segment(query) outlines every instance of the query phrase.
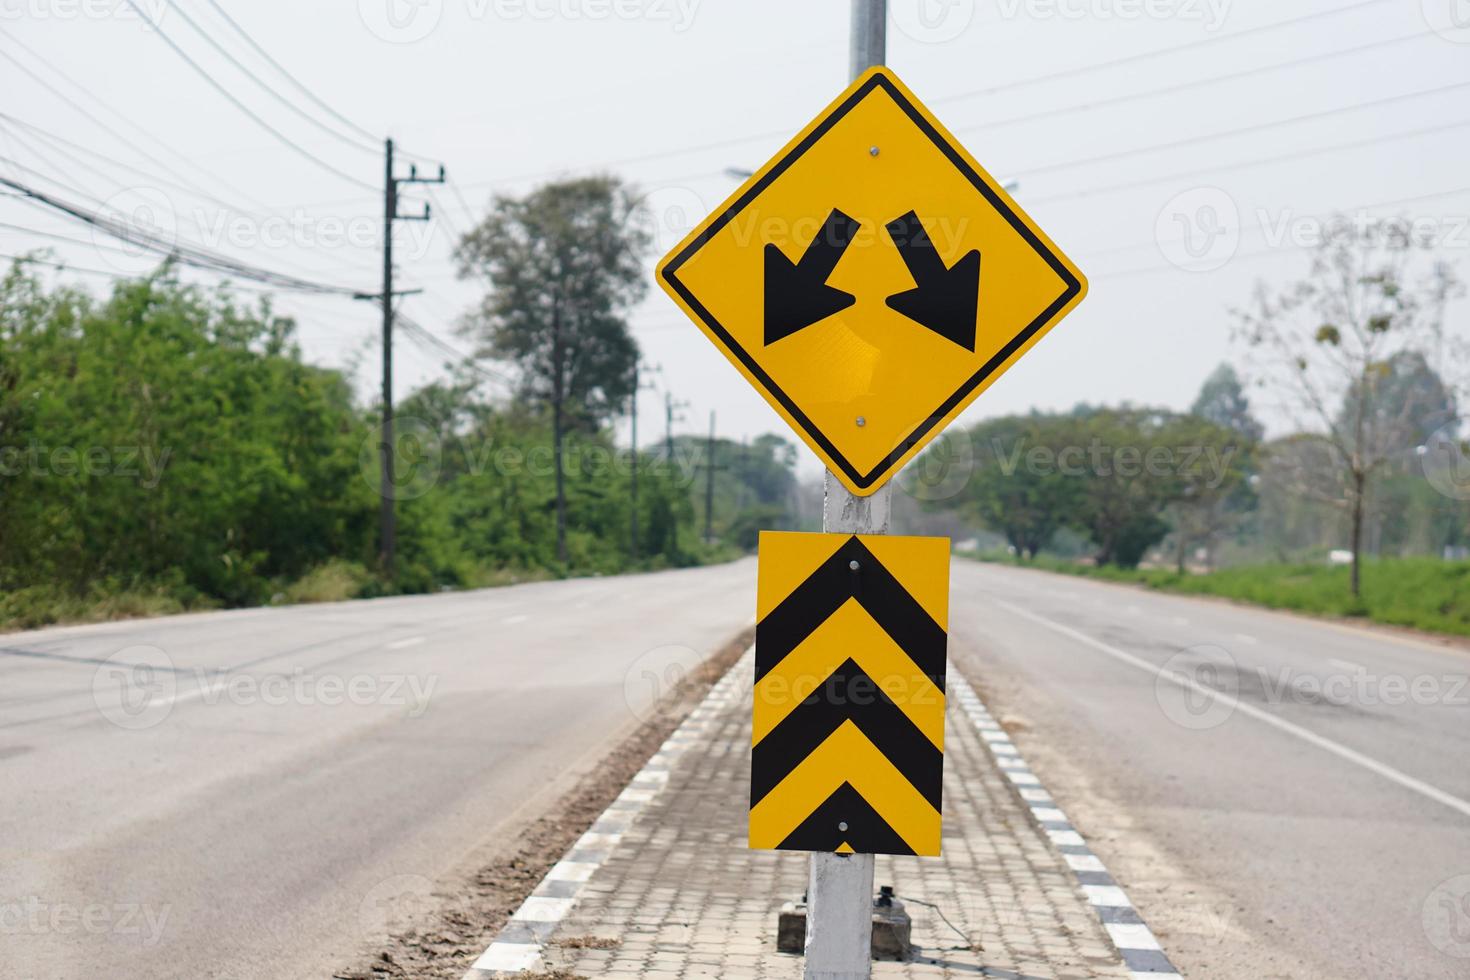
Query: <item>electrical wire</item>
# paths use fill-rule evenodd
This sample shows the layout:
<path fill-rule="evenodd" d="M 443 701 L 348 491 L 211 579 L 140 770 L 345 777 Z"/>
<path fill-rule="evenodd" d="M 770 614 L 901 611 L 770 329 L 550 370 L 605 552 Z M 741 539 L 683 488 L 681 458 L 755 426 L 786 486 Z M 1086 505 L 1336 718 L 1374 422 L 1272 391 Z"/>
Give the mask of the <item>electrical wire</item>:
<path fill-rule="evenodd" d="M 122 144 L 192 188 L 202 197 L 213 199 L 212 195 L 201 186 L 105 122 L 73 98 L 59 89 L 0 46 L 0 56 L 9 61 L 41 86 Z M 120 113 L 103 103 L 84 86 L 67 76 L 35 51 L 8 32 L 4 32 L 8 42 L 17 44 L 58 76 L 93 99 L 96 103 L 135 127 L 137 126 Z M 187 162 L 187 157 L 155 138 L 155 142 Z M 257 206 L 264 207 L 264 203 L 253 201 Z"/>
<path fill-rule="evenodd" d="M 1083 198 L 1106 193 L 1153 186 L 1215 173 L 1238 170 L 1297 160 L 1389 142 L 1436 134 L 1470 126 L 1470 117 L 1449 123 L 1335 144 L 1309 147 L 1302 150 L 1182 171 L 1161 176 L 1039 197 L 1027 201 L 1033 205 L 1058 201 Z"/>
<path fill-rule="evenodd" d="M 1221 43 L 1291 27 L 1303 23 L 1353 12 L 1364 8 L 1383 5 L 1395 0 L 1361 0 L 1357 2 L 1280 21 L 1223 34 L 1214 35 L 1200 40 L 1044 74 L 932 99 L 931 104 L 944 104 L 979 96 L 989 96 L 1019 88 L 1173 55 Z"/>
<path fill-rule="evenodd" d="M 374 187 L 317 156 L 286 135 L 255 112 L 217 80 L 154 22 L 134 0 L 123 0 L 140 17 L 164 43 L 215 90 L 238 109 L 294 152 L 326 171 L 356 186 L 376 191 Z"/>
<path fill-rule="evenodd" d="M 956 132 L 988 130 L 1068 113 L 1090 110 L 1173 93 L 1361 53 L 1434 35 L 1431 29 L 1391 38 L 1375 40 L 1361 45 L 1315 54 L 1095 101 L 1076 103 L 1007 118 L 949 128 Z M 791 136 L 791 129 L 779 129 L 729 138 L 698 145 L 649 153 L 602 162 L 595 167 L 612 168 L 711 150 L 729 148 L 758 140 L 785 138 Z M 1074 75 L 1083 72 L 1114 67 L 1117 61 L 1110 61 L 1033 77 L 1004 85 L 995 90 L 1014 88 Z M 1291 26 L 1313 16 L 1330 16 L 1329 12 L 1206 39 L 1211 43 L 1254 33 Z M 472 187 L 540 178 L 564 171 L 553 170 L 527 173 L 465 184 Z M 970 95 L 986 93 L 989 89 L 928 100 L 936 105 Z M 1202 42 L 1151 52 L 1145 57 L 1154 57 L 1187 49 Z M 1382 1 L 1370 1 L 1345 10 Z"/>
<path fill-rule="evenodd" d="M 305 121 L 354 149 L 375 154 L 382 150 L 375 142 L 364 145 L 358 137 L 348 136 L 327 125 L 268 84 L 251 69 L 237 58 L 173 0 L 163 1 L 197 34 L 232 65 L 249 78 L 274 99 Z"/>
<path fill-rule="evenodd" d="M 217 0 L 206 0 L 229 26 L 246 41 L 248 45 L 270 64 L 297 89 L 324 111 L 342 124 L 376 145 L 379 137 L 349 119 L 320 98 L 307 86 L 300 81 L 278 61 L 245 30 L 225 9 Z"/>
<path fill-rule="evenodd" d="M 932 909 L 949 928 L 957 934 L 965 943 L 963 949 L 975 951 L 979 951 L 983 949 L 982 945 L 977 941 L 973 941 L 946 916 L 938 904 L 906 896 L 895 895 L 894 897 L 906 903 L 918 905 Z"/>
<path fill-rule="evenodd" d="M 251 265 L 205 249 L 169 242 L 142 229 L 67 202 L 12 179 L 0 177 L 0 184 L 17 191 L 25 197 L 100 230 L 115 238 L 174 259 L 184 265 L 237 276 L 283 289 L 314 293 L 325 293 L 355 297 L 362 295 L 362 291 L 342 286 L 321 283 Z"/>
<path fill-rule="evenodd" d="M 956 132 L 984 130 L 988 132 L 999 128 L 1051 118 L 1061 115 L 1112 107 L 1144 99 L 1159 97 L 1290 68 L 1363 53 L 1435 35 L 1435 31 L 1430 29 L 1392 38 L 1382 39 L 1353 47 L 1325 52 L 1266 65 L 1186 81 L 1133 93 L 1129 93 L 1088 102 L 1077 103 L 964 126 L 950 127 Z"/>
<path fill-rule="evenodd" d="M 1034 167 L 1019 168 L 1019 172 L 1028 178 L 1040 174 L 1109 162 L 1141 154 L 1153 154 L 1211 141 L 1235 137 L 1367 109 L 1385 106 L 1428 96 L 1470 88 L 1470 80 L 1389 96 L 1329 109 L 1300 114 L 1293 117 L 1248 125 L 1234 129 L 1082 158 L 1074 158 Z"/>

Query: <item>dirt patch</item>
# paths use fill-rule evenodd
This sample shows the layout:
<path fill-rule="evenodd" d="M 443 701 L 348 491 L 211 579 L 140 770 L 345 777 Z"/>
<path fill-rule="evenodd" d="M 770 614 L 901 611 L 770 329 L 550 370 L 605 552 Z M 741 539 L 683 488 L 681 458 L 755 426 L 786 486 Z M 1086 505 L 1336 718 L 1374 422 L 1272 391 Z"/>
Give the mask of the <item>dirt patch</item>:
<path fill-rule="evenodd" d="M 520 835 L 517 848 L 477 870 L 464 884 L 435 892 L 443 901 L 438 908 L 405 931 L 393 934 L 385 947 L 371 951 L 349 967 L 332 974 L 336 980 L 381 980 L 390 976 L 428 980 L 459 980 L 496 936 L 499 930 L 555 863 L 594 822 L 674 730 L 753 642 L 754 627 L 739 634 L 688 676 L 654 708 L 654 715 L 611 751 L 593 770 Z M 527 980 L 575 980 L 575 974 L 554 971 L 522 975 Z M 578 936 L 587 944 L 618 941 Z"/>

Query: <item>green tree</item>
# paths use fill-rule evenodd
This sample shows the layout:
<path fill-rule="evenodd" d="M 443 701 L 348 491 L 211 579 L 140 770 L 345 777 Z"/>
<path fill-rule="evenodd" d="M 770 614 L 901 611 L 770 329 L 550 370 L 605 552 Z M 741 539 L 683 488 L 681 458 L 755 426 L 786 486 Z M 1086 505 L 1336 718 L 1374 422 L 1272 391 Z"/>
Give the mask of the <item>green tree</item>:
<path fill-rule="evenodd" d="M 1033 415 L 997 419 L 979 423 L 967 432 L 973 446 L 975 468 L 958 503 L 959 509 L 985 527 L 1002 535 L 1020 558 L 1032 558 L 1045 546 L 1056 531 L 1075 519 L 1084 489 L 1081 479 L 1063 473 L 1057 456 L 1067 445 L 1072 426 L 1070 420 L 1053 416 Z"/>
<path fill-rule="evenodd" d="M 1306 278 L 1273 297 L 1259 286 L 1253 307 L 1237 313 L 1240 335 L 1255 358 L 1257 375 L 1296 416 L 1297 427 L 1326 446 L 1329 474 L 1301 473 L 1298 490 L 1346 513 L 1352 562 L 1350 585 L 1353 596 L 1361 595 L 1361 560 L 1368 503 L 1375 479 L 1404 449 L 1411 432 L 1402 409 L 1419 401 L 1405 396 L 1395 368 L 1407 366 L 1406 356 L 1440 348 L 1445 306 L 1462 288 L 1447 265 L 1435 262 L 1425 275 L 1414 278 L 1415 258 L 1428 246 L 1397 221 L 1358 227 L 1346 221 L 1331 224 Z"/>
<path fill-rule="evenodd" d="M 1180 495 L 1177 446 L 1170 438 L 1175 419 L 1170 413 L 1138 409 L 1099 410 L 1076 416 L 1067 441 L 1086 462 L 1081 465 L 1083 490 L 1073 523 L 1089 534 L 1096 546 L 1095 561 L 1100 565 L 1137 566 L 1147 551 L 1163 540 L 1170 528 L 1162 516 L 1164 509 Z"/>
<path fill-rule="evenodd" d="M 1250 484 L 1254 444 L 1236 428 L 1223 426 L 1210 419 L 1188 414 L 1175 420 L 1164 430 L 1163 439 L 1170 452 L 1176 483 L 1164 516 L 1171 525 L 1175 545 L 1176 571 L 1185 572 L 1189 552 L 1196 547 L 1203 548 L 1207 556 L 1207 564 L 1212 564 L 1216 542 L 1236 528 L 1255 503 Z"/>
<path fill-rule="evenodd" d="M 1221 427 L 1233 430 L 1247 441 L 1253 443 L 1260 442 L 1264 432 L 1262 425 L 1253 417 L 1248 397 L 1235 369 L 1228 364 L 1221 363 L 1206 379 L 1190 411 L 1191 415 L 1201 418 Z"/>
<path fill-rule="evenodd" d="M 650 241 L 636 220 L 635 195 L 616 178 L 601 176 L 546 184 L 522 198 L 497 196 L 487 217 L 460 242 L 456 255 L 462 277 L 488 280 L 494 287 L 471 316 L 466 330 L 476 339 L 478 355 L 512 361 L 520 368 L 523 395 L 550 408 L 555 473 L 557 560 L 568 561 L 565 438 L 569 427 L 591 428 L 619 410 L 629 396 L 637 349 L 624 318 L 646 292 L 647 278 L 643 262 Z"/>

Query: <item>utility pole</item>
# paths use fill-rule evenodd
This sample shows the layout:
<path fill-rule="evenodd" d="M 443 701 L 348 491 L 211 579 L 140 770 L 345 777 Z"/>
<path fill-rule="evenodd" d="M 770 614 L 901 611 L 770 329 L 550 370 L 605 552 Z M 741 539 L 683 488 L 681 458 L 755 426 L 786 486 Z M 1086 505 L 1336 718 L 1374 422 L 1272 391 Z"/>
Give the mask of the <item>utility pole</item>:
<path fill-rule="evenodd" d="M 688 401 L 676 401 L 670 392 L 666 392 L 665 398 L 666 420 L 666 427 L 665 448 L 667 465 L 672 468 L 674 461 L 674 449 L 672 428 L 676 421 L 682 421 L 684 417 L 680 413 L 682 409 L 689 406 Z"/>
<path fill-rule="evenodd" d="M 385 185 L 383 235 L 383 267 L 382 290 L 374 299 L 380 299 L 382 312 L 382 400 L 383 412 L 380 430 L 380 565 L 386 577 L 391 580 L 395 574 L 396 528 L 394 469 L 394 425 L 392 367 L 393 306 L 395 295 L 393 288 L 393 230 L 395 221 L 429 221 L 431 209 L 426 202 L 422 215 L 404 215 L 398 214 L 398 185 L 402 183 L 445 183 L 445 169 L 441 163 L 437 178 L 422 178 L 417 175 L 416 166 L 411 166 L 409 178 L 396 177 L 393 139 L 385 141 Z"/>
<path fill-rule="evenodd" d="M 874 855 L 866 854 L 812 853 L 810 857 L 804 967 L 805 980 L 867 980 L 871 971 L 871 941 L 874 889 Z M 891 506 L 891 484 L 886 484 L 867 497 L 853 496 L 829 470 L 824 477 L 823 531 L 882 535 L 888 531 Z M 886 59 L 887 0 L 851 0 L 850 82 Z"/>
<path fill-rule="evenodd" d="M 705 464 L 706 475 L 705 526 L 704 538 L 707 546 L 713 545 L 714 539 L 712 527 L 712 519 L 714 500 L 714 479 L 715 471 L 726 467 L 716 465 L 715 458 L 716 449 L 715 432 L 716 412 L 710 411 L 710 427 L 707 445 Z"/>
<path fill-rule="evenodd" d="M 630 494 L 630 559 L 635 564 L 639 559 L 639 540 L 638 475 L 639 458 L 638 439 L 638 399 L 641 391 L 652 387 L 652 385 L 643 385 L 640 380 L 642 365 L 640 361 L 635 361 L 632 379 L 632 392 L 630 400 L 631 440 L 630 474 L 631 481 Z M 656 373 L 662 369 L 656 365 L 651 370 Z"/>

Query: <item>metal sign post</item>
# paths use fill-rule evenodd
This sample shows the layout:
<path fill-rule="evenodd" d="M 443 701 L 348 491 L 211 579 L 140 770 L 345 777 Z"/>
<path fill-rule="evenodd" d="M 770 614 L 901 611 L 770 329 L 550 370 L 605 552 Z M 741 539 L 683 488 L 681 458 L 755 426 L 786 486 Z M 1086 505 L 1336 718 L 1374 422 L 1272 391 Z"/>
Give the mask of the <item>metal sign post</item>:
<path fill-rule="evenodd" d="M 811 851 L 805 941 L 806 978 L 865 980 L 870 974 L 875 852 L 938 855 L 941 843 L 944 655 L 948 552 L 928 553 L 934 539 L 888 538 L 892 478 L 1083 299 L 1087 281 L 1028 215 L 891 70 L 885 67 L 886 0 L 853 0 L 850 85 L 661 261 L 655 274 L 660 285 L 826 466 L 823 535 L 793 536 L 762 532 L 760 552 L 750 834 L 751 847 Z M 856 702 L 850 681 L 871 682 L 874 668 L 926 692 L 923 704 L 899 691 Z M 882 626 L 888 601 L 910 611 L 887 622 L 923 625 L 917 634 Z M 795 681 L 814 698 L 790 694 Z"/>
<path fill-rule="evenodd" d="M 875 854 L 814 853 L 810 854 L 804 975 L 807 980 L 865 980 L 870 976 Z M 823 531 L 884 534 L 889 530 L 891 507 L 891 484 L 885 484 L 869 496 L 859 497 L 848 490 L 829 468 L 824 475 Z M 850 83 L 872 67 L 885 64 L 887 0 L 852 0 Z"/>

